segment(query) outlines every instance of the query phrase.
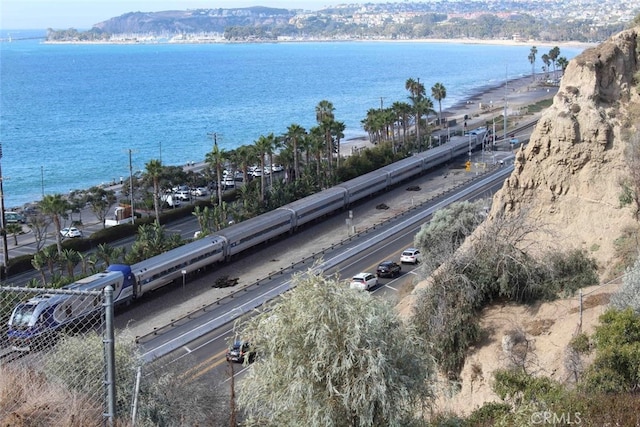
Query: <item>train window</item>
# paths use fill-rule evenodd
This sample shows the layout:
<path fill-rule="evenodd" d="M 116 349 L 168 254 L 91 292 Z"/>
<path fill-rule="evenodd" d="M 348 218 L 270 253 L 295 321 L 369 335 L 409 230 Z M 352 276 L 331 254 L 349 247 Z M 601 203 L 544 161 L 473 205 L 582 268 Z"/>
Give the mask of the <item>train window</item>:
<path fill-rule="evenodd" d="M 31 319 L 34 313 L 36 306 L 28 304 L 22 304 L 17 307 L 14 314 L 12 321 L 12 326 L 28 326 Z"/>

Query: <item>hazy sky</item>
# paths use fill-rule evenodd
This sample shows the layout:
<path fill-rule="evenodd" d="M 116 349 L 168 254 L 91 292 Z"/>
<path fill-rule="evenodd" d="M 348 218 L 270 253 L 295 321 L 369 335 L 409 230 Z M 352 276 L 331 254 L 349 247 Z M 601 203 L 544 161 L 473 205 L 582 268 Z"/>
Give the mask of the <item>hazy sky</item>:
<path fill-rule="evenodd" d="M 96 23 L 130 12 L 151 12 L 167 10 L 181 10 L 203 8 L 226 8 L 256 6 L 265 6 L 292 9 L 303 9 L 316 10 L 332 4 L 348 3 L 348 1 L 304 0 L 219 0 L 205 1 L 201 0 L 0 0 L 0 29 L 63 29 L 74 28 L 82 30 L 91 28 Z M 367 2 L 376 3 L 383 0 L 375 1 L 367 0 Z"/>

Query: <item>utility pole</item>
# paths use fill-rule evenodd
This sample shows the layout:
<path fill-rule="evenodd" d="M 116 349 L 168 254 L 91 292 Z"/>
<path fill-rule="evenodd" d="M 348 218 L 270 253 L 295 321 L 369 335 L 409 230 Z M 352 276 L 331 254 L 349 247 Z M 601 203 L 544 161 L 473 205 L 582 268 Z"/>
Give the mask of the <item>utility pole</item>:
<path fill-rule="evenodd" d="M 8 263 L 9 261 L 8 250 L 5 219 L 4 195 L 3 188 L 3 179 L 2 175 L 1 164 L 0 165 L 0 232 L 2 236 L 3 254 L 3 263 L 2 270 L 0 275 L 2 279 L 6 278 L 8 274 Z M 0 161 L 2 158 L 2 145 L 0 142 Z"/>
<path fill-rule="evenodd" d="M 132 149 L 128 150 L 129 157 L 129 161 L 130 181 L 130 190 L 131 212 L 131 220 L 132 225 L 135 224 L 134 203 L 133 182 L 133 177 L 132 156 Z"/>

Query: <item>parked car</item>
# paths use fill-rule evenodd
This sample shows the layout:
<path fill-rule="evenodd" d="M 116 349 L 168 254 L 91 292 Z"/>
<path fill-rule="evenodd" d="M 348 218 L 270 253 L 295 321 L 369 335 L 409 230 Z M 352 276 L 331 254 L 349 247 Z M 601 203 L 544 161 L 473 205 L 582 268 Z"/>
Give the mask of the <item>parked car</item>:
<path fill-rule="evenodd" d="M 66 227 L 62 229 L 61 228 L 60 234 L 61 232 L 62 237 L 69 238 L 78 238 L 82 237 L 82 232 L 78 229 L 75 227 Z"/>
<path fill-rule="evenodd" d="M 254 361 L 256 354 L 256 352 L 252 349 L 251 344 L 247 341 L 240 340 L 236 340 L 228 350 L 226 354 L 226 360 L 234 362 L 242 363 L 246 360 L 250 363 Z"/>
<path fill-rule="evenodd" d="M 186 185 L 179 185 L 181 186 L 176 186 L 171 189 L 171 191 L 175 193 L 180 192 L 187 192 L 189 191 L 189 187 Z"/>
<path fill-rule="evenodd" d="M 280 172 L 284 171 L 284 167 L 281 165 L 279 165 L 275 164 L 277 165 L 272 165 L 271 168 L 272 172 Z"/>
<path fill-rule="evenodd" d="M 14 223 L 19 223 L 24 224 L 26 221 L 25 217 L 21 214 L 17 212 L 5 212 L 4 216 L 5 222 L 5 223 L 9 224 Z"/>
<path fill-rule="evenodd" d="M 207 189 L 203 187 L 198 187 L 191 189 L 191 195 L 197 197 L 206 196 L 208 193 Z"/>
<path fill-rule="evenodd" d="M 186 190 L 180 190 L 175 193 L 175 198 L 182 201 L 189 201 L 191 198 L 190 191 Z"/>
<path fill-rule="evenodd" d="M 222 188 L 225 189 L 231 188 L 235 188 L 236 184 L 236 182 L 231 175 L 227 175 L 229 176 L 224 177 L 222 183 Z"/>
<path fill-rule="evenodd" d="M 356 275 L 352 277 L 350 284 L 350 289 L 363 290 L 369 290 L 377 285 L 377 277 L 373 274 L 364 272 Z"/>
<path fill-rule="evenodd" d="M 378 277 L 398 277 L 401 273 L 401 266 L 393 261 L 385 261 L 381 263 L 377 268 L 376 273 Z"/>
<path fill-rule="evenodd" d="M 400 260 L 401 263 L 418 264 L 420 261 L 421 255 L 420 257 L 420 252 L 418 249 L 414 248 L 408 248 L 403 251 L 401 255 Z"/>

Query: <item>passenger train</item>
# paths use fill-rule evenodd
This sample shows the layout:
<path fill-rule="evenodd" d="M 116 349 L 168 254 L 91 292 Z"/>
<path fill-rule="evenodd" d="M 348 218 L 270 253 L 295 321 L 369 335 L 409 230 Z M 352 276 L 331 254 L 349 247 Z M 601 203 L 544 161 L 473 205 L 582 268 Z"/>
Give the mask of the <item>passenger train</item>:
<path fill-rule="evenodd" d="M 113 299 L 115 304 L 132 301 L 151 291 L 230 259 L 237 254 L 282 235 L 295 232 L 300 227 L 324 216 L 347 208 L 356 202 L 450 161 L 482 144 L 486 131 L 472 136 L 455 137 L 445 144 L 414 155 L 384 167 L 291 203 L 259 216 L 246 220 L 177 248 L 130 266 L 119 264 L 110 265 L 105 271 L 79 280 L 64 288 L 70 291 L 99 291 L 110 285 L 114 288 Z M 15 348 L 28 350 L 32 342 L 43 335 L 50 335 L 97 312 L 101 308 L 98 299 L 69 292 L 69 294 L 41 294 L 17 305 L 9 321 L 9 337 Z"/>

